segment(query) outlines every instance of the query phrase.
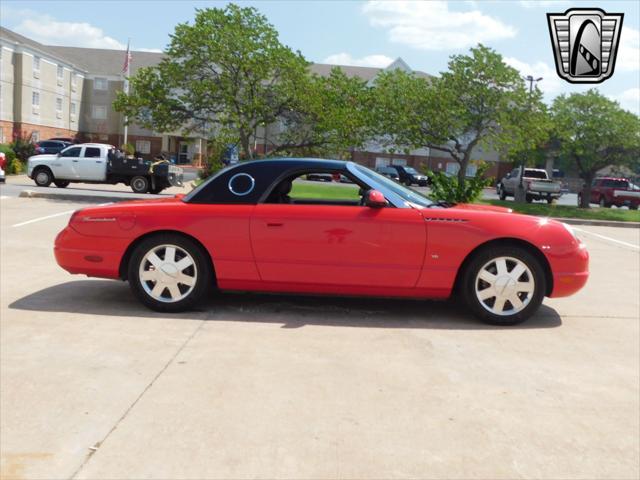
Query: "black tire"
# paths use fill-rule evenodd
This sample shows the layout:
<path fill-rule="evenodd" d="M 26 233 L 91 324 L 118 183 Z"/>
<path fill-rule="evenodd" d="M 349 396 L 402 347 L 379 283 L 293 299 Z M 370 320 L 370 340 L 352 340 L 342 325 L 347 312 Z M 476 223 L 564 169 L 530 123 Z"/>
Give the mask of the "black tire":
<path fill-rule="evenodd" d="M 47 187 L 54 181 L 54 177 L 50 169 L 45 167 L 37 168 L 33 174 L 33 178 L 37 186 L 42 187 Z"/>
<path fill-rule="evenodd" d="M 412 184 L 411 180 L 406 180 L 404 183 L 407 187 L 411 187 L 412 185 Z"/>
<path fill-rule="evenodd" d="M 158 187 L 154 187 L 156 188 L 152 188 L 148 191 L 152 194 L 157 194 L 161 193 L 164 189 L 165 188 Z"/>
<path fill-rule="evenodd" d="M 533 197 L 530 195 L 526 195 L 525 197 L 526 203 L 532 203 L 533 201 Z"/>
<path fill-rule="evenodd" d="M 507 195 L 503 185 L 499 183 L 498 188 L 498 193 L 499 199 L 503 201 L 506 200 Z"/>
<path fill-rule="evenodd" d="M 638 210 L 639 206 L 640 205 L 636 204 L 634 205 L 630 205 L 629 208 L 631 210 Z"/>
<path fill-rule="evenodd" d="M 461 295 L 468 307 L 476 317 L 488 324 L 506 326 L 515 325 L 524 321 L 537 311 L 545 295 L 546 289 L 546 281 L 543 268 L 537 257 L 524 248 L 514 246 L 496 246 L 485 248 L 476 253 L 466 267 L 463 273 L 460 288 Z M 532 274 L 535 286 L 528 303 L 521 311 L 511 314 L 499 315 L 491 312 L 481 303 L 476 294 L 476 282 L 480 281 L 477 277 L 481 269 L 490 261 L 499 257 L 510 257 L 518 260 L 526 265 Z"/>
<path fill-rule="evenodd" d="M 59 188 L 66 188 L 70 183 L 69 181 L 61 180 L 54 180 L 54 184 Z"/>
<path fill-rule="evenodd" d="M 606 199 L 604 195 L 600 196 L 599 205 L 602 208 L 610 208 L 611 206 L 611 204 L 606 201 Z"/>
<path fill-rule="evenodd" d="M 148 193 L 150 186 L 149 179 L 144 176 L 136 176 L 131 179 L 130 185 L 132 189 L 135 193 Z"/>
<path fill-rule="evenodd" d="M 159 312 L 179 312 L 191 309 L 195 305 L 202 299 L 205 293 L 211 289 L 213 285 L 212 281 L 213 277 L 212 267 L 206 254 L 198 244 L 189 238 L 179 234 L 166 233 L 152 236 L 142 241 L 134 250 L 130 258 L 128 266 L 128 279 L 132 292 L 146 307 Z M 187 252 L 194 260 L 196 276 L 196 283 L 185 298 L 174 302 L 156 300 L 146 291 L 140 278 L 140 267 L 146 254 L 152 250 L 163 245 L 177 246 Z M 151 287 L 147 281 L 147 289 Z"/>
<path fill-rule="evenodd" d="M 554 198 L 552 197 L 548 197 L 546 200 L 548 204 L 553 204 L 554 200 Z"/>

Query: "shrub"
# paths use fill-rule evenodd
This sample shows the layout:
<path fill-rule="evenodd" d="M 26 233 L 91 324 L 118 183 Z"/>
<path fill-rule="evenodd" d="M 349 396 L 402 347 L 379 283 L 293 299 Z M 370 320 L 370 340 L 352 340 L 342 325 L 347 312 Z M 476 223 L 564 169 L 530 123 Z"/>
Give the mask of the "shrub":
<path fill-rule="evenodd" d="M 203 169 L 199 173 L 200 178 L 204 179 L 214 174 L 225 166 L 222 161 L 230 143 L 226 138 L 219 138 L 208 141 L 207 145 L 207 150 L 209 155 L 205 162 Z"/>
<path fill-rule="evenodd" d="M 24 163 L 17 158 L 13 158 L 12 160 L 7 162 L 7 166 L 6 173 L 9 174 L 18 174 L 23 173 L 25 169 L 24 167 Z"/>
<path fill-rule="evenodd" d="M 484 179 L 484 174 L 490 165 L 483 163 L 479 163 L 475 177 L 467 178 L 460 183 L 457 176 L 448 176 L 441 172 L 428 172 L 431 182 L 430 188 L 431 192 L 430 196 L 436 200 L 454 203 L 471 203 L 479 199 L 484 188 L 492 184 L 494 179 Z"/>
<path fill-rule="evenodd" d="M 28 134 L 23 136 L 17 136 L 14 141 L 10 145 L 11 149 L 13 150 L 17 158 L 23 162 L 27 161 L 29 157 L 35 155 L 35 146 Z"/>

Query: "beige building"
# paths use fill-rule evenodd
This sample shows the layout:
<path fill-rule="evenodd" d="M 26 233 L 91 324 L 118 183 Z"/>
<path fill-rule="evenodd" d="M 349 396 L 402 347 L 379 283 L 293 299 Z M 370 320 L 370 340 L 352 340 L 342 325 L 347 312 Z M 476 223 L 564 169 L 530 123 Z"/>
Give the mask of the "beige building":
<path fill-rule="evenodd" d="M 29 136 L 35 141 L 56 137 L 72 137 L 82 141 L 104 142 L 119 146 L 124 142 L 124 118 L 111 107 L 117 93 L 124 88 L 123 66 L 125 59 L 125 51 L 43 45 L 0 26 L 1 67 L 0 106 L 0 143 L 8 142 L 17 135 Z M 164 153 L 182 163 L 199 163 L 201 149 L 205 150 L 206 140 L 196 137 L 187 138 L 174 133 L 155 132 L 131 125 L 128 132 L 128 140 L 144 157 Z M 426 149 L 415 150 L 406 154 L 391 154 L 372 141 L 363 151 L 353 151 L 353 160 L 371 167 L 399 164 L 417 167 L 423 164 L 433 170 L 457 171 L 458 164 L 443 152 Z M 414 71 L 399 58 L 386 68 L 339 66 L 349 77 L 358 77 L 372 84 L 381 71 L 397 69 Z M 489 161 L 492 165 L 488 175 L 501 177 L 511 165 L 499 161 L 497 152 L 477 150 L 472 159 Z M 164 55 L 160 53 L 133 51 L 132 56 L 131 75 L 142 67 L 156 65 Z M 313 64 L 311 70 L 320 75 L 328 75 L 335 65 Z M 271 125 L 267 136 L 277 135 L 278 125 Z M 265 153 L 265 145 L 255 144 L 257 153 Z M 430 77 L 425 72 L 413 71 L 419 76 Z M 472 165 L 467 173 L 474 174 Z M 264 134 L 259 132 L 259 137 L 264 138 Z"/>

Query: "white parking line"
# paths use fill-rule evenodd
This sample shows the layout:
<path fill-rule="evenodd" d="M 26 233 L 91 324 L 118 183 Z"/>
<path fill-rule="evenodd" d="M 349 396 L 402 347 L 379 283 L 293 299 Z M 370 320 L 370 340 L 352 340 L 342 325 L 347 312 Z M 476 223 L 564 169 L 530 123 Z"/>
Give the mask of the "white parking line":
<path fill-rule="evenodd" d="M 626 246 L 635 249 L 640 250 L 640 246 L 618 240 L 613 238 L 598 234 L 574 227 L 574 230 L 605 240 Z"/>
<path fill-rule="evenodd" d="M 74 212 L 76 210 L 74 209 L 75 210 L 70 210 L 38 218 L 12 225 L 12 227 L 19 227 L 33 223 L 45 220 L 52 218 L 70 214 Z"/>

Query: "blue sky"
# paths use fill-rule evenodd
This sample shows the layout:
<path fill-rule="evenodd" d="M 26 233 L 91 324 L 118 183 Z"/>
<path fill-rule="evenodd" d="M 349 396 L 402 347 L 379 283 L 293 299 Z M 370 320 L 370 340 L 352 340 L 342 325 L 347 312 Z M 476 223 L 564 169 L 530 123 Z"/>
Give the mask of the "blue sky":
<path fill-rule="evenodd" d="M 603 93 L 619 101 L 627 109 L 640 114 L 640 2 L 633 0 L 612 2 L 524 1 L 364 1 L 289 1 L 235 2 L 255 6 L 276 26 L 284 43 L 301 51 L 310 61 L 373 66 L 384 66 L 397 57 L 402 57 L 412 68 L 434 74 L 445 70 L 450 55 L 465 52 L 479 41 L 494 48 L 525 75 L 532 74 L 545 79 L 539 84 L 549 102 L 558 94 L 585 90 L 590 87 L 569 84 L 556 75 L 545 14 L 549 12 L 563 12 L 570 7 L 598 7 L 608 12 L 623 12 L 625 16 L 615 73 L 612 78 L 597 86 Z M 0 24 L 42 43 L 100 48 L 123 48 L 130 36 L 133 49 L 162 50 L 177 23 L 193 20 L 195 8 L 222 7 L 226 2 L 198 1 L 31 1 L 3 0 L 0 4 Z"/>

